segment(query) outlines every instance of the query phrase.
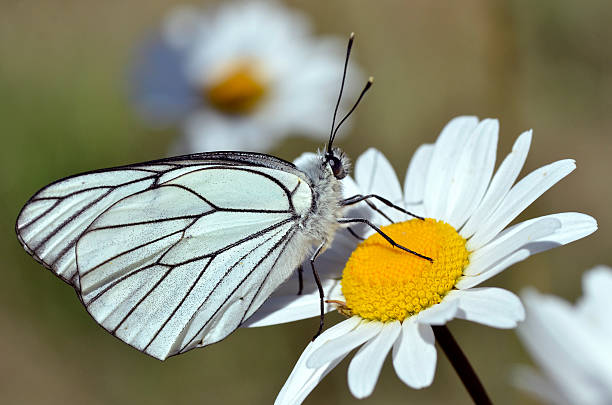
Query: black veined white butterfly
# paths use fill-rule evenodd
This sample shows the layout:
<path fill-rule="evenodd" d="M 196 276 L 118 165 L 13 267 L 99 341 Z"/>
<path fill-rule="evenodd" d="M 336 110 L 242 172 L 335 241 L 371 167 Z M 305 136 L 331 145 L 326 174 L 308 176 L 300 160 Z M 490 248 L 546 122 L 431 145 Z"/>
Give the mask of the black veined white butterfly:
<path fill-rule="evenodd" d="M 318 335 L 323 325 L 323 293 L 313 262 L 331 242 L 337 229 L 344 224 L 364 223 L 379 231 L 393 245 L 430 260 L 397 244 L 364 218 L 343 218 L 344 207 L 373 199 L 412 215 L 380 196 L 370 195 L 343 199 L 341 181 L 349 171 L 349 159 L 332 144 L 339 127 L 355 108 L 371 84 L 370 79 L 350 112 L 335 127 L 335 120 L 343 89 L 353 39 L 350 35 L 340 93 L 335 110 L 329 142 L 324 152 L 299 167 L 269 155 L 244 152 L 216 152 L 187 155 L 89 172 L 61 179 L 41 189 L 23 206 L 16 223 L 16 233 L 25 250 L 39 262 L 74 288 L 90 315 L 109 332 L 144 353 L 162 359 L 219 341 L 236 329 L 258 309 L 272 292 L 295 271 L 316 246 L 310 260 L 321 298 L 321 320 Z"/>

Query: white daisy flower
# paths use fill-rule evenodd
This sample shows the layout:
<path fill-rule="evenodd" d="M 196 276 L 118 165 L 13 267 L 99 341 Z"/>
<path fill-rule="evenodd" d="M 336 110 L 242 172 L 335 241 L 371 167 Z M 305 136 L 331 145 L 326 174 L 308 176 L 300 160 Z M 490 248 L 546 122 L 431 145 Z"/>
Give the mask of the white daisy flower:
<path fill-rule="evenodd" d="M 612 269 L 606 266 L 598 266 L 583 275 L 583 297 L 574 305 L 558 297 L 540 294 L 534 290 L 528 290 L 522 296 L 527 312 L 526 321 L 519 326 L 518 331 L 523 342 L 542 372 L 544 376 L 525 366 L 517 371 L 515 381 L 518 386 L 532 393 L 545 402 L 552 404 L 585 404 L 600 405 L 612 403 L 612 317 L 609 312 L 612 307 Z"/>
<path fill-rule="evenodd" d="M 391 166 L 379 150 L 370 149 L 356 160 L 355 181 L 347 177 L 345 195 L 378 194 L 427 219 L 419 220 L 387 207 L 379 209 L 384 216 L 375 212 L 362 203 L 354 217 L 370 215 L 370 219 L 399 244 L 432 258 L 433 263 L 393 248 L 379 235 L 368 229 L 350 229 L 356 235 L 368 238 L 363 242 L 344 230 L 338 233 L 331 247 L 315 262 L 327 297 L 334 302 L 326 304 L 326 311 L 337 309 L 349 318 L 328 329 L 306 348 L 276 400 L 277 405 L 300 403 L 331 370 L 354 349 L 360 347 L 350 363 L 347 376 L 350 390 L 357 399 L 372 394 L 385 358 L 391 350 L 397 376 L 410 387 L 423 388 L 432 384 L 436 362 L 435 340 L 431 325 L 442 325 L 456 317 L 498 328 L 513 328 L 524 319 L 524 309 L 517 295 L 499 288 L 477 286 L 512 265 L 536 253 L 577 240 L 595 231 L 598 225 L 590 216 L 578 213 L 560 213 L 532 219 L 507 227 L 532 202 L 575 168 L 574 160 L 562 160 L 543 167 L 529 174 L 513 186 L 525 161 L 532 135 L 530 130 L 519 136 L 512 150 L 493 176 L 498 136 L 498 121 L 490 119 L 479 121 L 474 117 L 458 117 L 449 122 L 433 145 L 423 145 L 416 152 L 409 166 L 403 191 Z M 282 286 L 248 322 L 247 326 L 261 326 L 318 316 L 320 298 L 311 282 L 305 294 L 296 297 L 297 281 L 295 277 Z"/>
<path fill-rule="evenodd" d="M 135 69 L 136 99 L 144 115 L 152 122 L 162 124 L 181 121 L 185 136 L 175 148 L 175 153 L 190 153 L 211 150 L 245 150 L 264 151 L 284 137 L 292 133 L 312 136 L 318 139 L 325 139 L 329 133 L 328 121 L 322 118 L 328 117 L 337 97 L 340 74 L 345 54 L 345 43 L 332 38 L 314 38 L 306 17 L 273 1 L 228 2 L 206 12 L 190 7 L 177 8 L 166 20 L 160 35 L 145 51 Z M 351 94 L 356 87 L 349 85 L 346 90 Z M 353 73 L 351 77 L 356 79 L 361 75 Z"/>

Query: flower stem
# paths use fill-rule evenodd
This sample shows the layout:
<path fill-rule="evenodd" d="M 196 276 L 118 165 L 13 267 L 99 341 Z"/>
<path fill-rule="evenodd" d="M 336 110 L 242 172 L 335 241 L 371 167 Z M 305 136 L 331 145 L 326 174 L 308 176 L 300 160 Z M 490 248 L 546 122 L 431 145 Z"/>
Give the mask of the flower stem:
<path fill-rule="evenodd" d="M 490 399 L 483 386 L 467 358 L 448 329 L 445 325 L 437 326 L 432 326 L 436 340 L 438 344 L 442 349 L 458 375 L 475 404 L 492 404 Z"/>

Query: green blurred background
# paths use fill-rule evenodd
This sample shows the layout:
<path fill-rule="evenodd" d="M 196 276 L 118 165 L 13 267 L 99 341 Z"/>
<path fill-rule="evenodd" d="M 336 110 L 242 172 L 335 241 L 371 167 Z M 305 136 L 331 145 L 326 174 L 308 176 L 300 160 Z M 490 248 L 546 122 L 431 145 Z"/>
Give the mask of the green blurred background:
<path fill-rule="evenodd" d="M 4 146 L 0 150 L 2 280 L 0 284 L 0 403 L 211 403 L 271 404 L 317 324 L 316 319 L 253 330 L 239 330 L 222 343 L 159 362 L 119 342 L 94 323 L 79 304 L 74 291 L 32 260 L 20 247 L 13 232 L 14 221 L 23 203 L 40 187 L 60 177 L 82 171 L 163 157 L 176 134 L 171 131 L 149 131 L 137 118 L 127 96 L 127 67 L 135 48 L 177 1 L 0 0 L 0 132 Z M 612 264 L 610 200 L 612 105 L 612 4 L 608 1 L 505 1 L 468 0 L 460 2 L 400 1 L 351 1 L 315 2 L 304 0 L 287 2 L 312 16 L 317 33 L 345 35 L 357 31 L 355 58 L 377 82 L 354 118 L 353 128 L 339 143 L 353 158 L 372 145 L 383 151 L 401 174 L 418 144 L 434 141 L 442 126 L 453 116 L 464 114 L 501 118 L 499 157 L 507 153 L 519 132 L 534 127 L 534 139 L 524 173 L 555 160 L 575 157 L 579 169 L 536 201 L 522 217 L 577 210 L 595 216 L 601 230 L 584 240 L 528 259 L 488 282 L 517 292 L 529 284 L 572 300 L 581 294 L 580 278 L 583 271 L 598 263 Z M 529 399 L 509 386 L 511 365 L 529 362 L 513 331 L 504 331 L 456 320 L 449 325 L 497 404 L 523 403 Z M 359 404 L 471 403 L 444 355 L 440 351 L 435 384 L 418 392 L 401 384 L 388 360 L 373 395 Z M 346 360 L 324 380 L 304 403 L 356 404 L 346 385 Z M 298 137 L 286 140 L 271 153 L 287 159 L 321 145 Z"/>

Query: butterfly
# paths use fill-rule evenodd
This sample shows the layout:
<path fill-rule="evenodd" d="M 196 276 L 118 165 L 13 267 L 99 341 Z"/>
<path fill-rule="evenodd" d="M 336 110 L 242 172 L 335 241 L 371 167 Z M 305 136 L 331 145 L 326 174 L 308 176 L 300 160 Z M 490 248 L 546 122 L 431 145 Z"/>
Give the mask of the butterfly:
<path fill-rule="evenodd" d="M 341 150 L 332 146 L 336 133 L 372 84 L 370 79 L 351 110 L 336 126 L 335 121 L 342 94 L 353 39 L 350 35 L 340 92 L 326 149 L 299 166 L 269 155 L 245 152 L 218 152 L 200 153 L 93 171 L 64 178 L 44 187 L 30 198 L 20 212 L 16 224 L 17 237 L 27 253 L 75 289 L 80 300 L 94 320 L 112 334 L 140 351 L 160 360 L 220 341 L 245 322 L 284 281 L 309 257 L 321 299 L 321 319 L 317 336 L 323 328 L 323 292 L 314 264 L 316 257 L 330 245 L 336 231 L 342 226 L 359 223 L 371 226 L 395 246 L 425 259 L 430 259 L 397 244 L 365 218 L 344 218 L 346 208 L 363 201 L 375 209 L 372 199 L 410 215 L 408 211 L 377 195 L 360 195 L 342 198 L 342 180 L 349 172 L 350 162 Z"/>

